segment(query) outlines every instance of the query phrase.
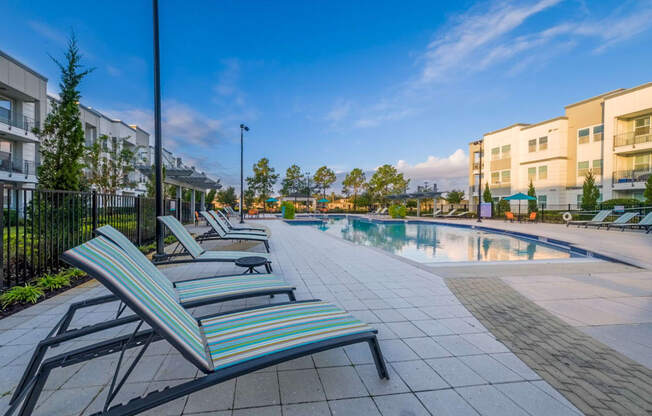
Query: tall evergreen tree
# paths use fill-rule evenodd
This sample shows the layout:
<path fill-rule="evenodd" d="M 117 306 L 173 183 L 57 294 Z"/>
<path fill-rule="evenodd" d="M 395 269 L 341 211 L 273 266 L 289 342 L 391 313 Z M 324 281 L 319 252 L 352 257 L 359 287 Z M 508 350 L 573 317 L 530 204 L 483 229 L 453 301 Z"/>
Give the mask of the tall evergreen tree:
<path fill-rule="evenodd" d="M 596 208 L 600 193 L 599 189 L 595 183 L 595 179 L 593 173 L 590 171 L 586 174 L 583 185 L 583 190 L 581 200 L 581 208 L 584 210 L 595 210 Z"/>
<path fill-rule="evenodd" d="M 296 193 L 299 187 L 302 176 L 300 167 L 294 163 L 292 166 L 288 167 L 286 171 L 285 176 L 281 182 L 281 195 L 288 196 L 293 193 Z"/>
<path fill-rule="evenodd" d="M 269 165 L 269 159 L 265 158 L 261 158 L 257 163 L 253 165 L 253 170 L 254 176 L 246 178 L 248 189 L 250 189 L 256 193 L 260 202 L 266 207 L 266 201 L 271 195 L 274 186 L 278 179 L 279 175 L 275 173 L 275 169 Z"/>
<path fill-rule="evenodd" d="M 493 203 L 493 199 L 489 186 L 489 184 L 487 183 L 483 192 L 483 202 L 492 203 Z"/>
<path fill-rule="evenodd" d="M 537 201 L 536 199 L 534 200 L 528 200 L 528 212 L 536 212 L 538 209 Z M 536 192 L 532 180 L 530 180 L 530 182 L 527 195 L 536 198 Z"/>
<path fill-rule="evenodd" d="M 327 197 L 326 196 L 326 191 L 336 180 L 336 176 L 334 171 L 326 166 L 321 166 L 316 172 L 313 177 L 313 180 L 317 188 L 322 189 L 323 198 Z"/>
<path fill-rule="evenodd" d="M 359 168 L 355 168 L 350 172 L 348 173 L 342 183 L 344 187 L 343 192 L 347 195 L 353 193 L 353 205 L 355 211 L 357 207 L 357 199 L 358 195 L 365 185 L 366 181 L 366 177 L 364 172 Z"/>
<path fill-rule="evenodd" d="M 51 100 L 51 106 L 52 110 L 46 118 L 41 130 L 35 131 L 41 141 L 42 165 L 38 169 L 39 186 L 47 189 L 68 190 L 80 190 L 82 181 L 82 157 L 84 153 L 84 132 L 80 119 L 79 103 L 81 96 L 79 89 L 79 85 L 84 77 L 90 73 L 93 69 L 85 69 L 81 63 L 82 56 L 79 50 L 76 38 L 73 32 L 69 40 L 64 63 L 52 58 L 61 71 L 60 92 L 60 101 Z"/>

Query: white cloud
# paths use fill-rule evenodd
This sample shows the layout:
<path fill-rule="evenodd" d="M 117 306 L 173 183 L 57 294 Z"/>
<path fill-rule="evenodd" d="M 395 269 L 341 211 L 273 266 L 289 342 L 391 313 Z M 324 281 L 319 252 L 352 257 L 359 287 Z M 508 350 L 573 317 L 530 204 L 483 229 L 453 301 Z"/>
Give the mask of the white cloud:
<path fill-rule="evenodd" d="M 29 20 L 27 23 L 29 27 L 37 33 L 46 38 L 62 46 L 67 45 L 68 40 L 66 35 L 61 32 L 53 27 L 45 23 L 38 21 L 33 20 Z"/>
<path fill-rule="evenodd" d="M 413 165 L 403 160 L 399 160 L 395 165 L 396 169 L 407 177 L 411 179 L 410 188 L 414 189 L 425 181 L 430 182 L 428 184 L 437 183 L 439 190 L 466 189 L 468 181 L 469 157 L 462 149 L 458 149 L 447 157 L 442 158 L 435 156 L 428 156 L 424 162 L 420 162 Z"/>
<path fill-rule="evenodd" d="M 122 74 L 122 70 L 112 65 L 107 65 L 106 68 L 108 74 L 115 77 L 119 76 Z"/>
<path fill-rule="evenodd" d="M 352 101 L 346 100 L 338 100 L 329 112 L 325 117 L 325 120 L 335 123 L 337 123 L 341 121 L 350 114 L 353 105 Z"/>

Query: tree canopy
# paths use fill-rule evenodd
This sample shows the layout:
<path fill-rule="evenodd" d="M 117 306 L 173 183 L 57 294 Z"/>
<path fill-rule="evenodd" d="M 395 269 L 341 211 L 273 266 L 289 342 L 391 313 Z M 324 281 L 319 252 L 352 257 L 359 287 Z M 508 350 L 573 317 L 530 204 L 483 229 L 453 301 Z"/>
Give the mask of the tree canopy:
<path fill-rule="evenodd" d="M 451 204 L 460 204 L 464 198 L 464 191 L 460 190 L 450 190 L 446 195 L 446 201 L 447 201 Z"/>
<path fill-rule="evenodd" d="M 41 142 L 40 150 L 42 155 L 42 163 L 38 170 L 39 186 L 47 189 L 68 190 L 80 190 L 82 183 L 82 173 L 83 165 L 81 160 L 84 153 L 84 132 L 80 117 L 78 104 L 81 98 L 81 94 L 78 88 L 84 77 L 90 73 L 93 69 L 85 69 L 81 63 L 82 57 L 74 33 L 70 36 L 63 63 L 52 57 L 61 72 L 61 80 L 59 84 L 59 91 L 60 100 L 51 100 L 51 111 L 46 118 L 41 129 L 35 131 Z"/>
<path fill-rule="evenodd" d="M 483 192 L 483 201 L 486 202 L 493 202 L 493 198 L 488 183 L 486 183 L 485 188 Z"/>
<path fill-rule="evenodd" d="M 581 204 L 581 208 L 585 210 L 594 210 L 597 206 L 597 202 L 599 198 L 600 192 L 595 182 L 595 178 L 591 170 L 586 175 L 584 181 L 582 191 Z"/>
<path fill-rule="evenodd" d="M 537 201 L 536 199 L 534 200 L 528 200 L 528 212 L 534 212 L 538 210 Z M 530 180 L 530 183 L 528 189 L 528 196 L 530 196 L 536 198 L 536 193 L 532 180 Z"/>
<path fill-rule="evenodd" d="M 384 202 L 386 197 L 391 194 L 396 194 L 405 193 L 409 184 L 409 179 L 405 179 L 403 174 L 398 172 L 394 166 L 386 164 L 379 167 L 368 182 L 367 187 L 372 196 L 377 200 Z"/>
<path fill-rule="evenodd" d="M 355 210 L 357 206 L 357 197 L 361 190 L 363 190 L 366 182 L 366 178 L 365 174 L 360 168 L 355 168 L 347 174 L 342 183 L 343 187 L 343 192 L 347 195 L 353 194 L 353 204 Z"/>
<path fill-rule="evenodd" d="M 281 182 L 282 187 L 280 192 L 282 196 L 287 196 L 298 191 L 302 177 L 301 169 L 298 165 L 294 164 L 292 166 L 288 167 L 286 171 L 285 176 Z"/>
<path fill-rule="evenodd" d="M 217 194 L 217 201 L 224 205 L 232 206 L 232 207 L 236 205 L 238 200 L 236 194 L 234 186 L 228 186 L 226 189 L 220 190 Z"/>
<path fill-rule="evenodd" d="M 269 198 L 278 179 L 279 175 L 275 173 L 275 169 L 269 165 L 269 160 L 266 158 L 261 158 L 258 162 L 253 165 L 253 177 L 248 177 L 247 180 L 248 189 L 252 190 L 258 198 L 260 202 L 264 203 Z"/>
<path fill-rule="evenodd" d="M 109 147 L 109 137 L 106 135 L 101 135 L 96 141 L 89 146 L 85 148 L 84 157 L 84 166 L 86 169 L 86 174 L 84 178 L 86 184 L 104 193 L 114 193 L 121 188 L 133 187 L 135 183 L 129 179 L 129 174 L 135 170 L 135 156 L 134 152 L 120 144 L 128 138 L 114 138 Z"/>
<path fill-rule="evenodd" d="M 336 180 L 336 176 L 334 171 L 326 166 L 322 166 L 316 171 L 313 177 L 313 180 L 317 188 L 322 190 L 323 197 L 325 198 L 326 192 L 330 187 Z"/>

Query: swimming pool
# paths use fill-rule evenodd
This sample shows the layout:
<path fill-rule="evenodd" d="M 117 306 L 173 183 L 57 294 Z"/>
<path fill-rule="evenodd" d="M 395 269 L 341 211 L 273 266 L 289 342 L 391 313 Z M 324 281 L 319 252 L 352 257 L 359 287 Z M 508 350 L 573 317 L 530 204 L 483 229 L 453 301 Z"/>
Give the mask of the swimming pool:
<path fill-rule="evenodd" d="M 503 234 L 474 229 L 423 222 L 373 222 L 366 218 L 354 217 L 325 218 L 322 223 L 314 223 L 308 226 L 315 227 L 327 233 L 361 245 L 376 247 L 420 263 L 507 261 L 565 259 L 580 256 L 567 250 L 537 241 Z"/>

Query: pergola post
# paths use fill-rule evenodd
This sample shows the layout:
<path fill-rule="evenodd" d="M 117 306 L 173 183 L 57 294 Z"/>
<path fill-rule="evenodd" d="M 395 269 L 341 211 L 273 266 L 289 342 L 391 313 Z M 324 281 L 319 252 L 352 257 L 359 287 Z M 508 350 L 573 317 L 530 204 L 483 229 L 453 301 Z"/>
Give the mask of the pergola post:
<path fill-rule="evenodd" d="M 181 223 L 183 218 L 182 213 L 183 189 L 179 184 L 177 187 L 177 205 L 178 203 L 177 212 L 178 218 Z"/>
<path fill-rule="evenodd" d="M 191 189 L 191 193 L 190 204 L 191 215 L 193 218 L 193 223 L 194 221 L 196 209 L 196 202 L 195 189 Z"/>
<path fill-rule="evenodd" d="M 205 195 L 205 190 L 202 190 L 200 194 L 200 210 L 205 210 L 206 208 L 206 203 L 205 199 L 206 193 Z"/>

